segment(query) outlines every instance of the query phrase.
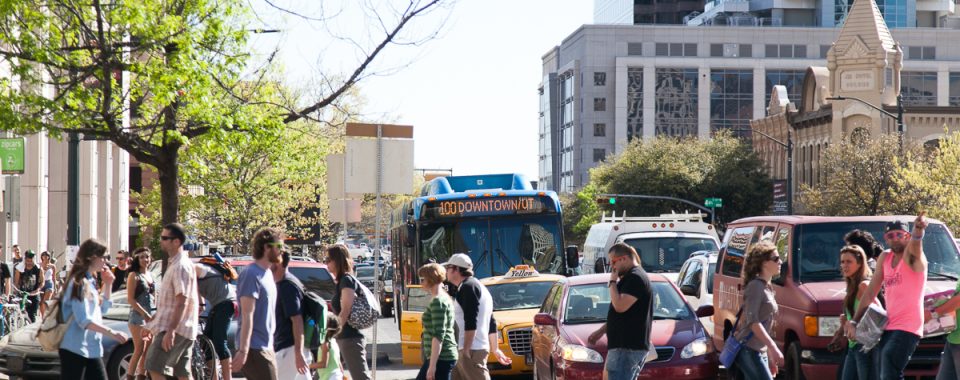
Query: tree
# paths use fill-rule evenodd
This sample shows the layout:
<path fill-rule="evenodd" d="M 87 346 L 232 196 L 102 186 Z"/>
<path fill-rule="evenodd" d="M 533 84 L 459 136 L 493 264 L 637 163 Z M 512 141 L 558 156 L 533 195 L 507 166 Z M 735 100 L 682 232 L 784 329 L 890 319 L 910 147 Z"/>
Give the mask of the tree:
<path fill-rule="evenodd" d="M 889 214 L 915 214 L 916 204 L 903 198 L 901 194 L 914 192 L 899 177 L 899 169 L 904 159 L 908 163 L 924 156 L 922 148 L 906 142 L 904 148 L 906 152 L 905 158 L 898 157 L 898 140 L 895 135 L 883 134 L 874 138 L 867 136 L 860 138 L 846 138 L 829 146 L 821 153 L 820 159 L 821 181 L 813 186 L 802 184 L 799 191 L 798 202 L 801 210 L 805 213 L 828 216 L 878 215 Z"/>
<path fill-rule="evenodd" d="M 583 217 L 574 228 L 576 234 L 583 233 L 595 222 L 603 209 L 625 211 L 628 216 L 645 216 L 684 210 L 695 212 L 690 206 L 676 202 L 629 199 L 617 199 L 617 205 L 587 206 L 586 202 L 593 199 L 595 194 L 610 193 L 667 196 L 684 199 L 697 203 L 708 197 L 718 197 L 724 200 L 723 208 L 717 209 L 719 221 L 724 219 L 731 220 L 747 216 L 764 214 L 768 211 L 772 202 L 772 183 L 761 161 L 749 146 L 727 133 L 719 132 L 711 139 L 659 137 L 632 141 L 621 154 L 591 170 L 591 182 L 578 195 L 576 206 L 583 213 Z"/>
<path fill-rule="evenodd" d="M 0 4 L 0 57 L 11 67 L 14 79 L 0 81 L 0 124 L 22 135 L 46 130 L 54 138 L 69 132 L 110 140 L 142 162 L 155 167 L 159 175 L 162 224 L 177 220 L 179 203 L 181 149 L 202 136 L 212 136 L 210 141 L 227 142 L 226 133 L 242 132 L 255 139 L 271 135 L 288 124 L 307 119 L 322 121 L 326 109 L 339 107 L 339 99 L 369 74 L 370 65 L 389 45 L 410 43 L 399 35 L 413 20 L 437 7 L 440 0 L 410 2 L 389 18 L 373 11 L 380 29 L 368 34 L 382 36 L 368 48 L 356 43 L 361 57 L 356 67 L 345 75 L 325 75 L 325 86 L 316 92 L 316 98 L 302 104 L 276 101 L 269 68 L 274 55 L 261 64 L 249 61 L 248 42 L 249 30 L 244 2 L 237 0 L 150 0 L 117 2 L 61 0 L 4 0 Z"/>
<path fill-rule="evenodd" d="M 929 216 L 940 220 L 947 224 L 952 231 L 957 231 L 960 226 L 960 198 L 957 194 L 957 190 L 960 186 L 960 133 L 947 133 L 947 137 L 941 138 L 928 160 L 911 160 L 899 169 L 895 181 L 899 188 L 912 187 L 916 189 L 914 198 L 902 197 L 899 202 L 916 203 L 916 210 L 926 210 Z"/>

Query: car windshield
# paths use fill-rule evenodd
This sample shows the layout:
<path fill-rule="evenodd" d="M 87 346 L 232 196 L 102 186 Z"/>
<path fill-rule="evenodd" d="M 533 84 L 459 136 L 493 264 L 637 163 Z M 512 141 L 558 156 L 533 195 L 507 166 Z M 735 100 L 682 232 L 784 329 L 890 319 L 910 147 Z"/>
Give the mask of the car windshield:
<path fill-rule="evenodd" d="M 652 238 L 645 238 L 625 239 L 625 243 L 635 248 L 640 256 L 641 264 L 645 271 L 652 273 L 678 273 L 684 262 L 689 258 L 691 253 L 702 250 L 715 251 L 719 249 L 713 239 L 705 237 L 654 237 Z"/>
<path fill-rule="evenodd" d="M 356 276 L 359 278 L 370 278 L 374 277 L 374 269 L 376 269 L 372 266 L 367 266 L 369 267 L 360 267 L 356 268 Z"/>
<path fill-rule="evenodd" d="M 554 282 L 550 281 L 539 281 L 537 282 L 520 282 L 489 285 L 487 287 L 493 299 L 493 306 L 495 311 L 526 309 L 539 308 L 542 304 L 545 297 Z"/>
<path fill-rule="evenodd" d="M 609 291 L 605 282 L 598 284 L 580 285 L 571 287 L 568 293 L 564 318 L 565 324 L 606 322 L 610 302 Z M 653 314 L 654 320 L 664 319 L 677 320 L 684 320 L 693 318 L 693 314 L 685 301 L 669 282 L 658 282 L 651 282 L 653 293 Z"/>
<path fill-rule="evenodd" d="M 332 276 L 326 268 L 314 267 L 296 267 L 292 266 L 287 269 L 305 286 L 306 290 L 315 292 L 326 300 L 332 299 L 336 289 L 336 285 L 333 280 Z M 238 274 L 242 273 L 247 265 L 235 265 L 234 267 Z"/>
<path fill-rule="evenodd" d="M 867 230 L 876 238 L 881 245 L 885 245 L 883 238 L 883 228 L 886 222 L 843 222 L 833 223 L 802 224 L 796 227 L 796 234 L 794 238 L 794 263 L 799 262 L 799 277 L 801 281 L 812 282 L 841 281 L 842 277 L 839 268 L 839 252 L 844 244 L 843 235 L 855 229 Z M 954 280 L 960 273 L 960 260 L 957 247 L 950 236 L 945 226 L 941 224 L 930 224 L 925 232 L 923 242 L 923 251 L 928 263 L 928 280 Z"/>

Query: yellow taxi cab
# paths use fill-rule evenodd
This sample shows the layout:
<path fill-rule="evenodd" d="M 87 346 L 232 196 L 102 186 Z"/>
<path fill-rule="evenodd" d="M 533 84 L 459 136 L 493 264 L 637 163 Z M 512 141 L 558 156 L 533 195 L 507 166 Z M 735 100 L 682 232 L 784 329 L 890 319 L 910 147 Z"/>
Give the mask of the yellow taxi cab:
<path fill-rule="evenodd" d="M 504 375 L 532 373 L 532 356 L 531 345 L 533 320 L 549 290 L 563 275 L 539 274 L 532 266 L 519 265 L 512 268 L 505 275 L 481 279 L 480 282 L 486 286 L 492 297 L 494 309 L 494 316 L 498 325 L 497 335 L 500 349 L 507 356 L 512 359 L 512 364 L 504 366 L 499 363 L 492 352 L 488 359 L 488 368 L 493 375 Z M 401 347 L 403 364 L 419 366 L 423 363 L 421 349 L 422 315 L 430 301 L 430 294 L 419 285 L 408 285 L 401 321 Z"/>

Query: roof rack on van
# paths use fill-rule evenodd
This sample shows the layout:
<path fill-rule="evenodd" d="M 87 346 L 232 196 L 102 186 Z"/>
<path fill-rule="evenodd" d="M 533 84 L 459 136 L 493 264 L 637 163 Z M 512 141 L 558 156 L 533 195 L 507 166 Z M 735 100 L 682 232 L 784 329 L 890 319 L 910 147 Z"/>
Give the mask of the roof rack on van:
<path fill-rule="evenodd" d="M 707 215 L 700 213 L 687 213 L 689 212 L 679 213 L 662 214 L 659 216 L 635 217 L 627 217 L 625 210 L 619 217 L 615 210 L 608 216 L 604 210 L 601 217 L 601 223 L 612 223 L 635 222 L 702 222 Z"/>

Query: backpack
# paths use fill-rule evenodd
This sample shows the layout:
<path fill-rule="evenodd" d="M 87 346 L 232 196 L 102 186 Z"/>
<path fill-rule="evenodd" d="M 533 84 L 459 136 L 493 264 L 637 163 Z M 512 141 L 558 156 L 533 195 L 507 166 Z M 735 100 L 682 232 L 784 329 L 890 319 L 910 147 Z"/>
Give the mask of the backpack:
<path fill-rule="evenodd" d="M 359 330 L 365 329 L 374 325 L 380 316 L 380 307 L 379 300 L 375 298 L 370 290 L 358 280 L 354 277 L 355 282 L 358 286 L 355 299 L 347 319 L 347 323 Z"/>
<path fill-rule="evenodd" d="M 199 263 L 207 265 L 213 268 L 222 274 L 223 274 L 225 280 L 229 282 L 238 280 L 238 275 L 236 271 L 230 263 L 225 261 L 218 261 L 216 258 L 207 256 L 200 258 Z"/>
<path fill-rule="evenodd" d="M 74 317 L 72 314 L 67 321 L 62 321 L 62 315 L 60 305 L 67 292 L 65 289 L 59 298 L 46 301 L 47 303 L 46 313 L 37 329 L 37 340 L 40 344 L 43 351 L 50 352 L 56 352 L 58 351 L 68 327 Z"/>
<path fill-rule="evenodd" d="M 300 290 L 303 295 L 301 302 L 302 314 L 304 325 L 304 347 L 308 348 L 311 352 L 319 349 L 325 339 L 326 331 L 327 302 L 318 294 L 313 291 L 307 290 L 300 283 L 289 281 Z"/>

